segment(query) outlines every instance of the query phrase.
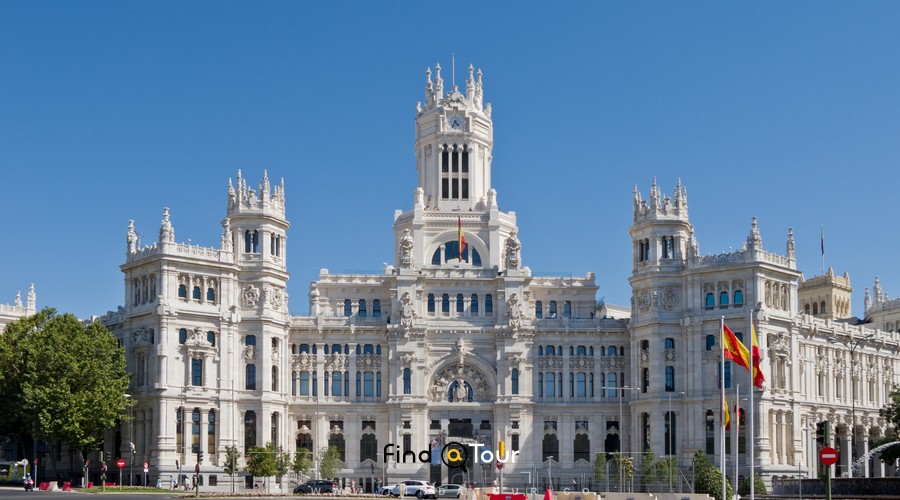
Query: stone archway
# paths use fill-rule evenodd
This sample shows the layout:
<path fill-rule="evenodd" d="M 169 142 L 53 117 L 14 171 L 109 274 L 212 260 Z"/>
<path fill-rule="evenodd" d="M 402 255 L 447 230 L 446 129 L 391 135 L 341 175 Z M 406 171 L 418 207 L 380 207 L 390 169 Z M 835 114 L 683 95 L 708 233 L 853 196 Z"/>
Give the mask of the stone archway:
<path fill-rule="evenodd" d="M 438 363 L 432 376 L 428 396 L 430 401 L 437 402 L 484 402 L 493 401 L 496 397 L 496 382 L 495 369 L 479 357 L 472 354 L 461 340 L 454 354 L 448 356 Z"/>

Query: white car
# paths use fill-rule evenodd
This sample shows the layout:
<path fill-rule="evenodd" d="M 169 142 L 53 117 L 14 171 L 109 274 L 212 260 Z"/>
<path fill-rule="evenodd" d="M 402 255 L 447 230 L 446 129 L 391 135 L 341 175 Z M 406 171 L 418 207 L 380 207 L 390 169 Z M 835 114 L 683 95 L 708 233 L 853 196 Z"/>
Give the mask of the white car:
<path fill-rule="evenodd" d="M 404 488 L 404 496 L 414 496 L 419 499 L 426 498 L 436 498 L 436 490 L 433 484 L 424 481 L 416 480 L 406 480 L 399 483 L 392 488 L 390 494 L 396 497 L 400 496 L 400 488 L 402 484 Z"/>

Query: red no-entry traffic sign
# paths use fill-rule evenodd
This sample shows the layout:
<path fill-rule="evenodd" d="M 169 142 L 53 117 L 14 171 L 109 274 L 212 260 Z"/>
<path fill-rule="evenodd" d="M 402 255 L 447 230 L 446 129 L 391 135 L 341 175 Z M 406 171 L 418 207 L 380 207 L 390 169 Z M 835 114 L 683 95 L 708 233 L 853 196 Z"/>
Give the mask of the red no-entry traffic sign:
<path fill-rule="evenodd" d="M 120 468 L 124 468 L 126 464 L 125 460 L 123 459 L 118 459 L 116 463 L 117 467 Z"/>
<path fill-rule="evenodd" d="M 819 457 L 822 464 L 829 466 L 835 464 L 838 460 L 839 455 L 836 449 L 832 447 L 823 447 L 819 453 Z"/>

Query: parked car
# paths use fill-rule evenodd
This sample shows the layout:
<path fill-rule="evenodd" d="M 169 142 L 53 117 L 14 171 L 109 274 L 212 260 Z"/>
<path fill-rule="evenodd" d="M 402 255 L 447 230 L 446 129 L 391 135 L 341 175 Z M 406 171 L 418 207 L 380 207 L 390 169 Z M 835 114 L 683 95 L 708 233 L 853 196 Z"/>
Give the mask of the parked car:
<path fill-rule="evenodd" d="M 389 485 L 387 486 L 382 486 L 379 492 L 378 493 L 382 496 L 387 496 L 392 495 L 393 488 L 397 485 Z"/>
<path fill-rule="evenodd" d="M 393 487 L 390 494 L 395 497 L 400 496 L 400 484 L 404 485 L 404 496 L 414 496 L 419 499 L 426 498 L 436 498 L 436 490 L 433 484 L 424 481 L 416 480 L 405 480 Z"/>
<path fill-rule="evenodd" d="M 453 484 L 447 484 L 436 487 L 436 492 L 437 498 L 459 498 L 460 492 L 464 489 L 461 485 Z"/>
<path fill-rule="evenodd" d="M 336 493 L 339 489 L 337 484 L 332 481 L 326 480 L 312 480 L 294 487 L 293 494 L 327 493 Z"/>

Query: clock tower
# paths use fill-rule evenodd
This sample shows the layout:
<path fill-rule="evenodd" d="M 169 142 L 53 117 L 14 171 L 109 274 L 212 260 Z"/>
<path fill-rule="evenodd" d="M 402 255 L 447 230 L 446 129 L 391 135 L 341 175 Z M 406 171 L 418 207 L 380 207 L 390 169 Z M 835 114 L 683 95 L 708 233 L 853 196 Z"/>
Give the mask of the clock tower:
<path fill-rule="evenodd" d="M 416 131 L 416 151 L 418 175 L 418 185 L 421 189 L 425 206 L 429 209 L 470 211 L 485 208 L 488 204 L 488 193 L 491 187 L 491 151 L 493 140 L 490 103 L 483 107 L 482 73 L 469 66 L 465 94 L 455 86 L 445 96 L 440 64 L 435 67 L 435 80 L 432 81 L 431 69 L 426 70 L 425 102 L 417 104 Z"/>
<path fill-rule="evenodd" d="M 455 86 L 446 94 L 439 64 L 433 72 L 430 68 L 426 70 L 425 101 L 417 103 L 415 152 L 417 169 L 417 184 L 413 209 L 407 212 L 395 211 L 395 260 L 402 273 L 432 266 L 455 269 L 481 269 L 504 270 L 507 240 L 517 247 L 515 212 L 501 212 L 498 207 L 496 191 L 491 187 L 491 170 L 493 135 L 490 104 L 483 101 L 482 73 L 469 65 L 464 94 Z M 461 233 L 466 243 L 461 244 Z"/>

